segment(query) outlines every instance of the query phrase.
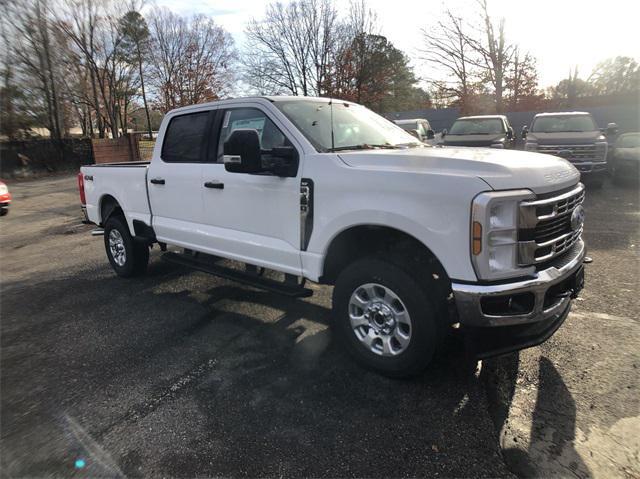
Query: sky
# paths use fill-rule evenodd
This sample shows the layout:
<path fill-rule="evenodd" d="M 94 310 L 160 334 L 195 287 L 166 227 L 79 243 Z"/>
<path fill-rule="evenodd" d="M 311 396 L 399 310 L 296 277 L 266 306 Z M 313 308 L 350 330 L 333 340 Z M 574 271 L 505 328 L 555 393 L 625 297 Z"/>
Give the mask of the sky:
<path fill-rule="evenodd" d="M 520 0 L 489 0 L 490 11 L 494 17 L 505 17 L 508 38 L 520 45 L 521 51 L 530 51 L 537 59 L 540 87 L 552 86 L 568 76 L 569 70 L 577 66 L 580 78 L 586 78 L 599 61 L 616 56 L 630 56 L 640 60 L 640 0 L 634 0 Z M 471 21 L 477 18 L 473 13 L 477 11 L 475 0 L 368 0 L 368 5 L 377 13 L 382 33 L 398 48 L 408 54 L 418 77 L 430 76 L 429 67 L 419 60 L 422 36 L 420 30 L 430 28 L 442 17 L 442 13 L 447 7 L 458 15 Z M 244 31 L 247 21 L 252 18 L 262 18 L 267 0 L 156 0 L 157 5 L 164 6 L 179 14 L 203 13 L 212 17 L 232 34 L 239 48 L 244 44 Z M 347 11 L 348 0 L 335 0 L 341 11 Z"/>

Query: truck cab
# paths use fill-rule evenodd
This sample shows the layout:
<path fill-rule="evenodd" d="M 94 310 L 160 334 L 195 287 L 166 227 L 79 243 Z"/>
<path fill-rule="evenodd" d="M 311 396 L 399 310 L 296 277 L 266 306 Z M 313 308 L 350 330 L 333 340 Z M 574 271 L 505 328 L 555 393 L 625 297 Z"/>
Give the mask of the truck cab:
<path fill-rule="evenodd" d="M 415 119 L 411 119 L 395 120 L 394 122 L 404 130 L 417 138 L 424 143 L 431 144 L 435 137 L 434 131 L 427 120 L 422 118 Z"/>
<path fill-rule="evenodd" d="M 510 124 L 508 118 L 504 115 L 482 115 L 480 116 L 468 116 L 457 118 L 449 130 L 443 130 L 441 144 L 445 146 L 468 147 L 488 147 L 500 149 L 511 149 L 515 147 L 515 137 L 513 129 Z"/>
<path fill-rule="evenodd" d="M 163 259 L 279 293 L 300 297 L 314 293 L 304 285 L 307 280 L 332 287 L 334 330 L 352 356 L 364 366 L 390 376 L 413 375 L 425 368 L 454 325 L 476 339 L 472 343 L 479 358 L 514 350 L 543 342 L 561 325 L 584 281 L 582 262 L 586 251 L 582 238 L 584 189 L 576 169 L 564 160 L 547 155 L 491 149 L 431 147 L 365 107 L 344 100 L 302 97 L 264 97 L 227 100 L 172 110 L 163 119 L 151 162 L 83 166 L 78 179 L 86 218 L 102 230 L 107 258 L 118 275 L 128 277 L 144 274 L 152 245 L 184 251 L 165 251 Z"/>

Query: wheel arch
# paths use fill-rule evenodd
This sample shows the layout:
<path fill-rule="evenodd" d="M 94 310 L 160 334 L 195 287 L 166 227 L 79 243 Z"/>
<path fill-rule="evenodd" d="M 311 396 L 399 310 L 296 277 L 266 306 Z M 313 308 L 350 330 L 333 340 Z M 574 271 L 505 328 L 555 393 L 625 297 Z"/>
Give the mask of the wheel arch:
<path fill-rule="evenodd" d="M 100 225 L 104 226 L 109 217 L 115 214 L 125 216 L 124 211 L 122 207 L 116 198 L 110 194 L 105 194 L 101 196 L 99 202 L 99 206 L 98 210 L 100 214 Z"/>
<path fill-rule="evenodd" d="M 411 234 L 395 227 L 377 224 L 361 224 L 348 227 L 337 233 L 330 241 L 323 256 L 322 267 L 321 283 L 334 284 L 338 275 L 343 268 L 354 261 L 367 256 L 381 254 L 387 254 L 391 256 L 412 258 L 417 261 L 423 261 L 428 263 L 438 277 L 450 284 L 450 279 L 442 263 L 428 246 Z"/>

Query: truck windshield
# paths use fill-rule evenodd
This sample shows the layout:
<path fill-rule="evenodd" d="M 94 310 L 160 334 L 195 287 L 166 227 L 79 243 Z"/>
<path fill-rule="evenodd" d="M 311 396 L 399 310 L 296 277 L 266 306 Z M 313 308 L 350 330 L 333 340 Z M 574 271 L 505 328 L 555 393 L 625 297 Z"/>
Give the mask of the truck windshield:
<path fill-rule="evenodd" d="M 406 131 L 411 131 L 419 129 L 419 125 L 418 124 L 414 122 L 415 123 L 403 123 L 397 124 L 399 127 Z"/>
<path fill-rule="evenodd" d="M 485 118 L 483 119 L 460 119 L 455 121 L 449 132 L 450 135 L 484 135 L 504 133 L 505 132 L 503 122 L 501 119 L 495 118 Z"/>
<path fill-rule="evenodd" d="M 589 132 L 598 130 L 590 115 L 566 115 L 562 116 L 558 116 L 545 116 L 536 118 L 533 123 L 531 131 L 537 133 L 577 132 Z"/>
<path fill-rule="evenodd" d="M 279 101 L 273 102 L 314 146 L 319 151 L 325 152 L 332 151 L 383 148 L 413 147 L 424 146 L 400 127 L 362 106 L 337 100 L 325 100 L 301 100 Z"/>

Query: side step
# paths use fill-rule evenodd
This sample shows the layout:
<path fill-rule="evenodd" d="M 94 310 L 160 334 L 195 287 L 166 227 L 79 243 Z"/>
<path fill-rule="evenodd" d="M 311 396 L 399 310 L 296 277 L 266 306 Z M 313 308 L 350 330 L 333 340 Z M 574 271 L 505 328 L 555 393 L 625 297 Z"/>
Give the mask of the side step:
<path fill-rule="evenodd" d="M 231 280 L 257 288 L 285 295 L 291 297 L 308 297 L 312 295 L 313 291 L 300 285 L 289 284 L 243 272 L 238 270 L 217 265 L 203 262 L 191 256 L 169 252 L 162 255 L 162 259 L 171 263 L 187 267 Z"/>

